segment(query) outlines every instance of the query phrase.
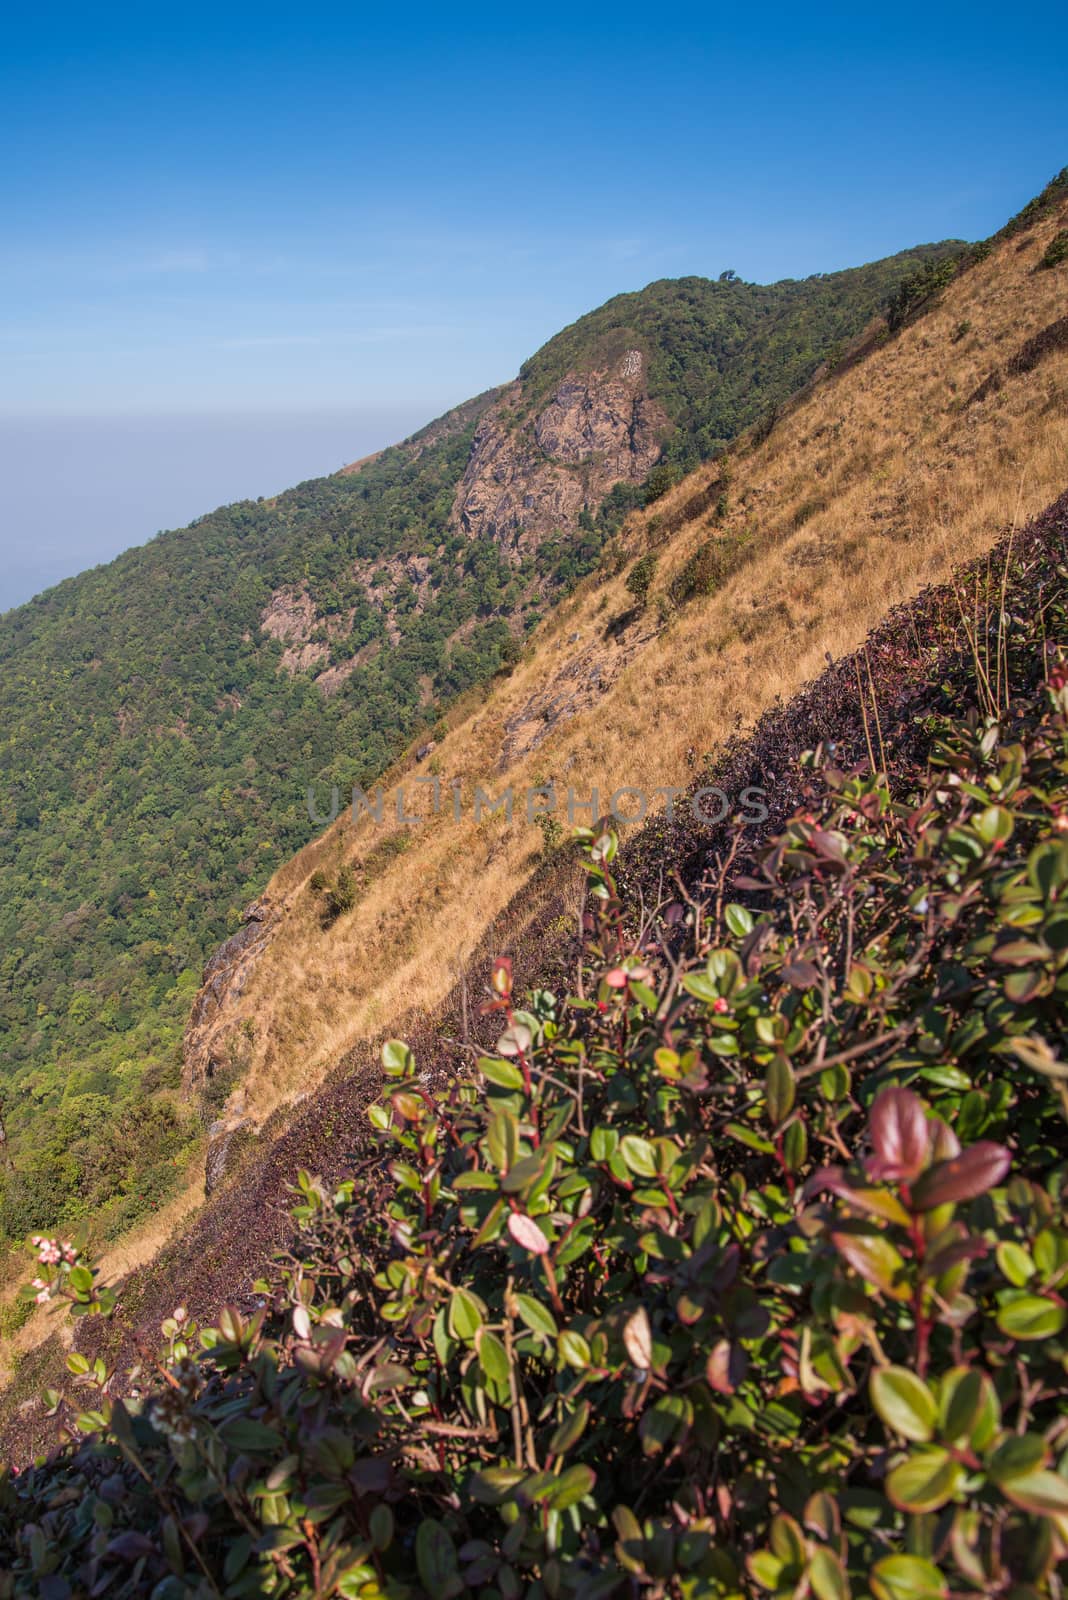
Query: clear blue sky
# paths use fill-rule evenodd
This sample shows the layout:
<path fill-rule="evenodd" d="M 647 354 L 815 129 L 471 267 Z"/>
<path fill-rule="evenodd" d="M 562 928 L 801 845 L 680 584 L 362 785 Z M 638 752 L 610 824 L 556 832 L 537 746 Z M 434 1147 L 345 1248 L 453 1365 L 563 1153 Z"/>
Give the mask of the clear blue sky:
<path fill-rule="evenodd" d="M 613 294 L 663 276 L 733 270 L 758 281 L 851 265 L 927 239 L 988 234 L 1068 160 L 1068 10 L 941 4 L 934 11 L 828 6 L 529 8 L 518 22 L 496 7 L 231 6 L 27 8 L 7 19 L 0 62 L 0 290 L 0 545 L 17 582 L 0 583 L 0 607 L 47 582 L 216 503 L 332 467 L 504 377 L 558 328 Z M 21 463 L 50 456 L 58 462 L 46 488 Z M 207 445 L 235 438 L 233 473 Z M 180 446 L 168 451 L 166 419 L 180 414 Z"/>

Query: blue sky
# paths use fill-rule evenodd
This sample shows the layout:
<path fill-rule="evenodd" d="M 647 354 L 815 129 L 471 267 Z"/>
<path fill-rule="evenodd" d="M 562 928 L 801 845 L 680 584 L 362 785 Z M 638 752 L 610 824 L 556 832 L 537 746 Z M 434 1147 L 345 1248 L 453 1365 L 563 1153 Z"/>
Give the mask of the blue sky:
<path fill-rule="evenodd" d="M 9 19 L 0 64 L 0 217 L 0 471 L 7 485 L 0 540 L 15 585 L 0 580 L 0 606 L 24 597 L 48 553 L 48 582 L 226 498 L 282 488 L 278 475 L 324 472 L 500 379 L 557 329 L 613 294 L 663 276 L 733 270 L 758 281 L 851 265 L 927 239 L 988 234 L 1068 160 L 1068 20 L 1063 7 L 940 6 L 935 17 L 843 6 L 532 9 L 517 22 L 500 8 L 176 7 L 166 13 L 98 4 Z M 52 475 L 47 508 L 25 462 L 49 452 L 72 464 Z M 243 439 L 230 475 L 207 445 L 229 431 Z M 168 453 L 166 419 L 181 416 L 181 465 Z M 280 450 L 286 419 L 293 419 L 293 447 Z"/>

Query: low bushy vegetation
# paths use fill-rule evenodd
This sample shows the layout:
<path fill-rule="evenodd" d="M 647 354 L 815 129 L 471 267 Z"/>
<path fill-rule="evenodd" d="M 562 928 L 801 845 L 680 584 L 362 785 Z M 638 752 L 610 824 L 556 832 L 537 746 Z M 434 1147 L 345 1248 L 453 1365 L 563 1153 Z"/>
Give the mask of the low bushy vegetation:
<path fill-rule="evenodd" d="M 496 962 L 485 1011 L 500 1024 L 494 1052 L 428 1073 L 400 1041 L 384 1049 L 385 1089 L 370 1109 L 381 1157 L 332 1193 L 306 1173 L 298 1178 L 294 1247 L 256 1294 L 200 1330 L 176 1307 L 159 1361 L 122 1376 L 80 1350 L 70 1357 L 71 1392 L 50 1401 L 76 1437 L 51 1460 L 3 1482 L 0 1525 L 12 1551 L 0 1594 L 484 1596 L 815 1596 L 817 1600 L 1060 1595 L 1068 1551 L 1066 1104 L 1068 1100 L 1068 681 L 1064 571 L 1048 567 L 1026 612 L 1006 587 L 990 633 L 966 621 L 973 670 L 963 706 L 956 686 L 907 733 L 914 755 L 884 769 L 882 727 L 872 714 L 870 760 L 844 764 L 831 742 L 804 757 L 801 806 L 758 852 L 728 831 L 698 886 L 654 906 L 625 898 L 611 832 L 580 833 L 587 871 L 585 939 L 573 994 L 515 993 L 510 963 Z M 45 1289 L 92 1311 L 102 1295 L 86 1263 L 61 1257 L 45 1267 Z"/>

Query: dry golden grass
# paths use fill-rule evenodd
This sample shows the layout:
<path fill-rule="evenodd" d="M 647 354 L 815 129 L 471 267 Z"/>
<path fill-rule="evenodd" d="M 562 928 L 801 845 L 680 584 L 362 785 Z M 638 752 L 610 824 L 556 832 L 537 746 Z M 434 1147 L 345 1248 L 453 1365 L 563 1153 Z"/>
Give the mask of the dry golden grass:
<path fill-rule="evenodd" d="M 659 533 L 721 470 L 710 464 L 629 524 L 623 540 L 631 555 L 655 543 L 660 561 L 649 614 L 625 647 L 604 638 L 605 624 L 629 606 L 623 575 L 590 578 L 543 626 L 516 672 L 455 724 L 433 755 L 444 784 L 460 779 L 464 804 L 460 823 L 445 815 L 408 831 L 408 849 L 368 869 L 356 908 L 324 932 L 306 880 L 317 867 L 331 874 L 342 858 L 359 866 L 397 825 L 342 819 L 277 873 L 268 891 L 285 906 L 281 927 L 223 1026 L 249 1018 L 255 1031 L 246 1107 L 258 1119 L 315 1084 L 355 1041 L 391 1026 L 411 1009 L 431 1009 L 455 981 L 459 966 L 529 876 L 541 835 L 524 821 L 473 821 L 469 800 L 477 780 L 494 793 L 548 779 L 586 796 L 595 785 L 604 799 L 620 786 L 685 785 L 695 759 L 820 672 L 826 657 L 851 651 L 888 608 L 990 546 L 1006 528 L 1043 510 L 1068 484 L 1068 352 L 1059 351 L 979 404 L 967 398 L 1021 343 L 1064 314 L 1065 272 L 1032 270 L 1063 216 L 1003 245 L 946 291 L 942 305 L 848 371 L 813 388 L 759 445 L 747 445 L 732 458 L 728 514 L 717 524 L 707 512 L 658 543 Z M 508 723 L 578 656 L 604 663 L 607 692 L 577 685 L 584 708 L 556 724 L 538 747 L 499 771 Z M 747 538 L 747 560 L 713 597 L 694 600 L 652 628 L 656 597 L 699 544 L 710 537 Z M 387 820 L 396 801 L 397 780 L 387 786 Z"/>

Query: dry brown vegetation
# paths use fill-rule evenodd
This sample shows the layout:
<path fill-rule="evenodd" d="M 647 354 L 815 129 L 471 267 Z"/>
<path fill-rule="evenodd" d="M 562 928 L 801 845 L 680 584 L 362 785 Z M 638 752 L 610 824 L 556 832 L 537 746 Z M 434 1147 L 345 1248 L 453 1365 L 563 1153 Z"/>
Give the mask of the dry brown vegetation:
<path fill-rule="evenodd" d="M 744 442 L 728 462 L 705 466 L 625 528 L 617 561 L 587 580 L 538 632 L 522 663 L 482 703 L 458 716 L 431 759 L 398 776 L 409 804 L 428 809 L 429 791 L 412 789 L 412 777 L 439 774 L 447 801 L 454 779 L 462 785 L 462 821 L 443 816 L 403 830 L 393 820 L 398 774 L 386 786 L 386 823 L 342 819 L 277 873 L 268 891 L 284 908 L 282 922 L 239 1001 L 219 1024 L 250 1023 L 254 1034 L 244 1104 L 256 1121 L 311 1089 L 356 1042 L 436 1005 L 534 867 L 542 836 L 523 819 L 472 818 L 474 784 L 493 792 L 548 781 L 605 799 L 620 786 L 684 785 L 724 737 L 817 674 L 827 658 L 853 650 L 886 609 L 985 550 L 1010 526 L 1037 514 L 1068 482 L 1068 351 L 1057 340 L 1029 371 L 1012 358 L 1064 314 L 1065 272 L 1033 270 L 1065 218 L 1061 214 L 1004 243 L 947 288 L 939 305 L 847 370 L 814 386 L 761 442 Z M 721 568 L 734 568 L 713 594 L 673 608 L 667 592 L 694 552 L 709 539 Z M 355 867 L 360 893 L 355 907 L 325 930 L 308 879 L 317 869 L 331 876 L 344 861 Z M 658 566 L 646 612 L 612 632 L 632 604 L 624 579 L 631 560 L 655 548 Z M 976 394 L 996 370 L 1001 385 Z"/>

